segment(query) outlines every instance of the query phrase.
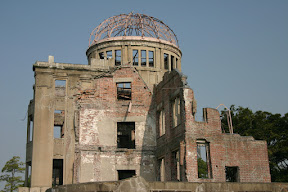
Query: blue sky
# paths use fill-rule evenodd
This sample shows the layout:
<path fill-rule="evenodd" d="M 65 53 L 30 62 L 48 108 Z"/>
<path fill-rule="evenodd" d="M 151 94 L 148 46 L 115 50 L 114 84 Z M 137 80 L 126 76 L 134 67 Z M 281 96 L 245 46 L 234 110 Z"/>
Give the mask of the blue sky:
<path fill-rule="evenodd" d="M 23 161 L 25 157 L 26 129 L 27 119 L 22 121 L 25 117 L 29 100 L 33 98 L 32 91 L 34 80 L 32 65 L 36 61 L 47 61 L 49 55 L 55 56 L 55 62 L 87 64 L 86 51 L 90 34 L 94 28 L 107 18 L 118 14 L 132 12 L 146 14 L 158 18 L 168 25 L 177 35 L 182 53 L 182 72 L 188 76 L 188 83 L 194 91 L 198 104 L 197 118 L 201 119 L 203 106 L 215 108 L 223 102 L 227 107 L 233 104 L 251 108 L 253 111 L 260 110 L 283 114 L 288 113 L 288 75 L 288 0 L 258 0 L 250 1 L 246 0 L 238 1 L 231 0 L 205 1 L 172 1 L 168 0 L 162 1 L 128 1 L 124 0 L 120 1 L 26 1 L 2 0 L 0 4 L 0 52 L 1 56 L 0 85 L 1 92 L 0 97 L 1 106 L 0 115 L 0 168 L 14 155 L 20 155 Z"/>

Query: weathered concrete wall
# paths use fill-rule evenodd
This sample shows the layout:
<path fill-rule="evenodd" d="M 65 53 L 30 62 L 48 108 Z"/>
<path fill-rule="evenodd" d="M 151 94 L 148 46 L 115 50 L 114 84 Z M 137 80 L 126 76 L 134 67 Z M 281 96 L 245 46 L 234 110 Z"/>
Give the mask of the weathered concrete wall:
<path fill-rule="evenodd" d="M 155 180 L 155 157 L 154 153 L 156 145 L 155 132 L 155 125 L 154 110 L 150 109 L 152 98 L 152 94 L 145 83 L 134 68 L 128 67 L 123 67 L 113 72 L 113 76 L 102 77 L 94 80 L 92 88 L 83 92 L 78 98 L 79 113 L 78 111 L 79 126 L 76 131 L 79 133 L 79 141 L 76 145 L 77 157 L 77 161 L 74 165 L 75 175 L 76 182 L 82 183 L 83 182 L 118 180 L 118 175 L 117 170 L 135 170 L 137 175 L 141 176 L 148 180 Z M 135 149 L 117 148 L 117 122 L 135 122 Z M 131 82 L 132 100 L 117 100 L 117 82 Z M 128 111 L 129 105 L 131 105 L 130 111 Z"/>
<path fill-rule="evenodd" d="M 144 40 L 140 37 L 130 37 L 126 36 L 125 39 L 116 39 L 99 42 L 88 49 L 86 53 L 88 60 L 88 64 L 95 67 L 99 67 L 104 66 L 101 68 L 114 67 L 115 65 L 115 50 L 121 50 L 122 55 L 121 60 L 122 65 L 132 65 L 140 72 L 139 73 L 150 89 L 153 89 L 154 84 L 159 83 L 162 79 L 162 77 L 166 71 L 171 71 L 171 56 L 175 57 L 174 58 L 174 63 L 173 68 L 177 68 L 181 72 L 181 57 L 182 55 L 181 50 L 172 44 L 161 43 L 158 38 L 150 41 Z M 149 67 L 148 60 L 144 67 L 141 63 L 141 50 L 153 51 L 154 55 L 154 67 Z M 137 65 L 133 65 L 133 54 L 133 50 L 138 50 L 139 64 Z M 169 55 L 168 64 L 167 68 L 165 70 L 164 63 L 164 53 Z M 106 51 L 112 51 L 112 58 L 107 59 Z M 100 59 L 99 53 L 103 53 L 104 59 Z M 177 58 L 177 64 L 175 63 Z"/>

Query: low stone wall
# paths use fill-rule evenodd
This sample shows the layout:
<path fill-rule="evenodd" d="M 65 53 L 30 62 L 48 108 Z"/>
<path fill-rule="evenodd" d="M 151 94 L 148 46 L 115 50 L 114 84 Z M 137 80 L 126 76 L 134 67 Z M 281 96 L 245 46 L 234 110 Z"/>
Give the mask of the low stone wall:
<path fill-rule="evenodd" d="M 48 189 L 36 187 L 32 188 L 28 188 L 24 187 L 18 189 L 18 192 L 288 192 L 288 183 L 203 183 L 181 182 L 147 182 L 141 177 L 134 177 L 126 180 L 111 182 L 96 182 L 66 185 Z"/>

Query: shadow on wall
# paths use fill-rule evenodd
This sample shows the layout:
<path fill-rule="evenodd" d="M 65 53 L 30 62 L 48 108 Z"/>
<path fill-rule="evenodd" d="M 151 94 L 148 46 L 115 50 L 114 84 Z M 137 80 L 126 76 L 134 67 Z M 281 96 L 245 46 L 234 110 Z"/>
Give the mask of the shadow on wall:
<path fill-rule="evenodd" d="M 152 94 L 151 100 L 147 116 L 146 117 L 145 127 L 144 129 L 142 147 L 141 153 L 140 170 L 140 176 L 144 178 L 148 181 L 156 181 L 157 167 L 157 163 L 155 154 L 156 150 L 156 121 L 157 123 L 156 116 L 157 118 L 156 110 L 156 106 L 154 96 L 155 98 L 155 94 Z"/>

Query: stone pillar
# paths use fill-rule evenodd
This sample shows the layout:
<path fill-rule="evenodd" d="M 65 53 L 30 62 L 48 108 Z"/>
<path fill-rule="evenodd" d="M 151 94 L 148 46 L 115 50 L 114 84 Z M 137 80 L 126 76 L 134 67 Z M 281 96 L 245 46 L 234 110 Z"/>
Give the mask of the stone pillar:
<path fill-rule="evenodd" d="M 54 118 L 53 103 L 54 92 L 53 90 L 54 86 L 52 83 L 51 76 L 47 74 L 39 74 L 38 75 L 36 71 L 35 84 L 35 100 L 34 119 L 33 142 L 32 162 L 31 173 L 31 187 L 48 187 L 52 186 L 52 177 L 53 157 L 53 153 L 54 139 L 53 132 Z"/>

